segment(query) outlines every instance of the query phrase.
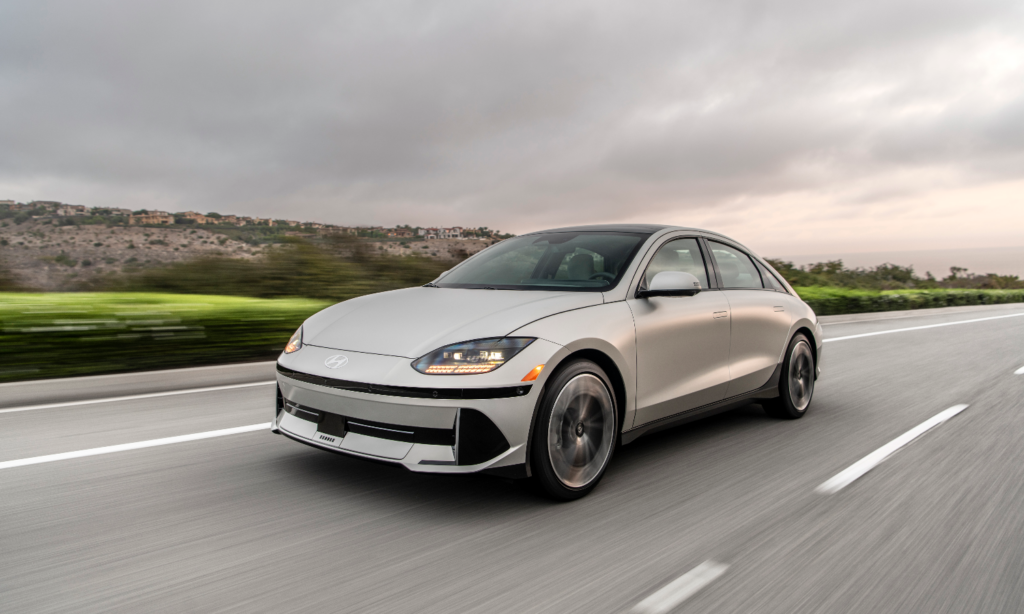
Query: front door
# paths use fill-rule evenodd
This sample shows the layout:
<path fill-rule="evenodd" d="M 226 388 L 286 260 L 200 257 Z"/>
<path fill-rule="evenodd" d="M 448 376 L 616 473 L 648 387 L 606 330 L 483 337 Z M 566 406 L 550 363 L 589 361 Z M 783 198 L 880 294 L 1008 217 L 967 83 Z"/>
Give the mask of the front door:
<path fill-rule="evenodd" d="M 708 268 L 696 238 L 677 238 L 662 245 L 648 266 L 641 287 L 646 288 L 655 274 L 664 271 L 679 271 L 691 273 L 699 280 L 704 290 L 693 296 L 634 298 L 627 300 L 635 321 L 637 349 L 637 409 L 634 427 L 721 400 L 725 397 L 729 375 L 730 310 L 728 302 L 721 291 L 709 288 Z"/>

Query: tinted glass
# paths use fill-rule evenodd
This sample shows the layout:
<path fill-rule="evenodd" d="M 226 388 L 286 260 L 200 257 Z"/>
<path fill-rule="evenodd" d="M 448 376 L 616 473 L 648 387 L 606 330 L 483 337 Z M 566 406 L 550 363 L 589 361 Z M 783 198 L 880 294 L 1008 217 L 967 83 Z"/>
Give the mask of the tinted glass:
<path fill-rule="evenodd" d="M 694 275 L 700 282 L 701 288 L 705 289 L 709 288 L 707 271 L 700 250 L 698 240 L 691 238 L 684 238 L 671 241 L 662 246 L 652 259 L 645 274 L 645 287 L 649 288 L 654 276 L 664 271 L 685 272 Z"/>
<path fill-rule="evenodd" d="M 785 288 L 761 263 L 755 261 L 756 264 L 766 287 L 770 288 L 777 291 L 781 291 L 785 292 Z"/>
<path fill-rule="evenodd" d="M 441 287 L 540 290 L 602 291 L 613 288 L 618 282 L 642 243 L 650 235 L 629 233 L 599 232 L 531 234 L 506 240 L 467 261 L 440 280 L 437 285 Z"/>
<path fill-rule="evenodd" d="M 760 276 L 752 261 L 746 254 L 731 247 L 714 241 L 708 241 L 725 288 L 763 288 Z"/>

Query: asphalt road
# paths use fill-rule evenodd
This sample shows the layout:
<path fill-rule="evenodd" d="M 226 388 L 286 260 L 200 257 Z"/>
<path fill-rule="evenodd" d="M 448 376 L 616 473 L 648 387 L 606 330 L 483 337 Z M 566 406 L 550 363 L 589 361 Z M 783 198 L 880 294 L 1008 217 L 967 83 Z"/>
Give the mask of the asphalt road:
<path fill-rule="evenodd" d="M 930 328 L 918 327 L 1024 313 L 1024 305 L 828 319 L 822 376 L 809 415 L 798 421 L 771 421 L 756 405 L 651 436 L 619 450 L 603 482 L 591 496 L 572 504 L 549 504 L 522 485 L 493 478 L 428 476 L 321 452 L 264 431 L 0 469 L 0 612 L 759 612 L 1024 612 L 1024 394 L 1024 317 L 1008 317 Z M 0 389 L 0 468 L 7 461 L 268 422 L 272 387 L 257 385 L 262 375 L 239 375 L 243 387 L 105 402 L 101 394 L 160 394 L 152 379 L 164 378 L 166 391 L 216 385 L 211 375 L 153 374 L 140 392 L 129 380 L 82 384 L 90 404 L 10 411 L 27 405 L 68 402 L 68 382 Z M 815 492 L 822 483 L 916 426 L 958 403 L 969 405 L 833 495 Z M 17 389 L 17 404 L 3 395 Z M 891 334 L 856 336 L 908 328 Z"/>

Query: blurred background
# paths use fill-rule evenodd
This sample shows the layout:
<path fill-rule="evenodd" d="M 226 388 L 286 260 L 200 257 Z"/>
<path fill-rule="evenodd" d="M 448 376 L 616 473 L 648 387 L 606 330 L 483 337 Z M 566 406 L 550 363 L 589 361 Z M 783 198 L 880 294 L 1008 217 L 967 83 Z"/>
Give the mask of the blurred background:
<path fill-rule="evenodd" d="M 88 368 L 111 372 L 159 363 L 115 358 L 142 351 L 142 342 L 79 328 L 81 319 L 119 319 L 98 307 L 118 294 L 118 305 L 145 299 L 150 311 L 158 293 L 309 300 L 307 310 L 362 294 L 424 283 L 465 257 L 511 234 L 571 224 L 617 222 L 665 223 L 712 229 L 734 237 L 770 259 L 822 314 L 1018 300 L 1024 268 L 1024 48 L 1020 5 L 1005 1 L 920 3 L 911 0 L 838 6 L 801 2 L 653 2 L 635 6 L 570 2 L 497 4 L 412 2 L 174 3 L 66 2 L 48 1 L 0 5 L 0 292 L 0 315 L 6 352 L 0 362 L 0 380 L 64 375 L 60 349 L 102 343 L 104 358 Z M 164 338 L 160 353 L 167 365 L 271 357 L 303 314 L 288 306 L 278 325 L 251 324 L 255 340 L 249 353 L 174 352 L 216 329 L 168 296 L 170 319 L 192 332 Z M 99 298 L 54 293 L 104 292 Z"/>
<path fill-rule="evenodd" d="M 5 0 L 0 3 L 0 609 L 4 612 L 483 612 L 1024 612 L 1024 466 L 1019 439 L 1024 426 L 1024 7 L 1020 0 L 655 0 L 651 1 L 205 0 Z M 719 231 L 766 257 L 820 316 L 827 345 L 811 411 L 800 421 L 769 420 L 757 404 L 652 435 L 620 449 L 596 492 L 570 505 L 554 505 L 498 477 L 423 475 L 314 450 L 270 433 L 276 357 L 303 319 L 340 300 L 426 283 L 477 252 L 515 235 L 564 225 L 656 222 Z M 842 491 L 822 496 L 819 485 L 950 408 L 957 414 Z"/>

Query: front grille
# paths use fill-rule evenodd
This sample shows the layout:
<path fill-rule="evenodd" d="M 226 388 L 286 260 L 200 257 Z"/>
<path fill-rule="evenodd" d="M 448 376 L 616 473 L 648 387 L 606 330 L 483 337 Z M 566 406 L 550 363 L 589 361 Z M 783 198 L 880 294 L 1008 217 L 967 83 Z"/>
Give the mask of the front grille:
<path fill-rule="evenodd" d="M 421 444 L 455 446 L 455 428 L 447 429 L 414 427 L 369 421 L 359 418 L 354 418 L 305 406 L 287 400 L 283 403 L 285 411 L 298 418 L 318 424 L 318 432 L 343 437 L 349 432 L 390 440 Z"/>

